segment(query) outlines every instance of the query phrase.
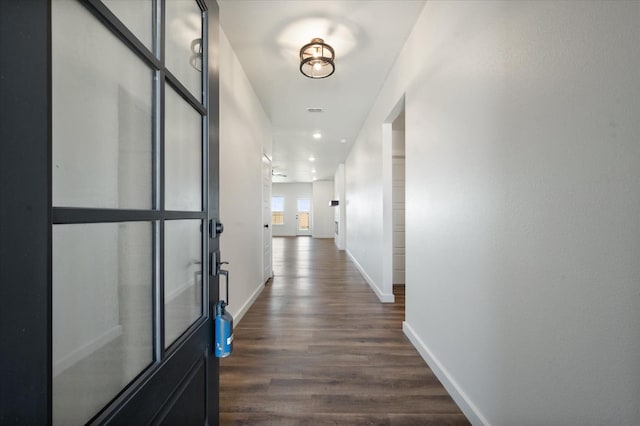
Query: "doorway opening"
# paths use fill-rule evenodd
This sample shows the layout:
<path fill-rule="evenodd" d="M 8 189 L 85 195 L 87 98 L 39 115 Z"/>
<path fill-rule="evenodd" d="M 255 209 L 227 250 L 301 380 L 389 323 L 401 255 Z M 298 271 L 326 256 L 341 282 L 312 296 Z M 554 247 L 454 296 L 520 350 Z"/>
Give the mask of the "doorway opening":
<path fill-rule="evenodd" d="M 283 219 L 283 213 L 282 211 L 274 217 L 272 210 L 272 203 L 274 202 L 272 198 L 272 160 L 265 154 L 263 154 L 262 165 L 262 194 L 263 234 L 262 238 L 263 258 L 263 284 L 271 279 L 272 275 L 272 229 L 271 227 L 273 223 L 282 223 Z M 284 200 L 281 198 L 275 203 L 280 204 L 284 204 Z M 285 210 L 282 206 L 280 210 Z"/>
<path fill-rule="evenodd" d="M 383 292 L 388 295 L 392 302 L 398 297 L 404 299 L 405 271 L 405 101 L 403 96 L 392 110 L 382 126 L 383 134 L 383 233 L 384 244 L 383 273 Z"/>
<path fill-rule="evenodd" d="M 392 265 L 392 274 L 393 292 L 396 299 L 401 298 L 404 303 L 405 287 L 405 113 L 404 107 L 400 114 L 392 123 L 392 248 L 393 252 Z"/>

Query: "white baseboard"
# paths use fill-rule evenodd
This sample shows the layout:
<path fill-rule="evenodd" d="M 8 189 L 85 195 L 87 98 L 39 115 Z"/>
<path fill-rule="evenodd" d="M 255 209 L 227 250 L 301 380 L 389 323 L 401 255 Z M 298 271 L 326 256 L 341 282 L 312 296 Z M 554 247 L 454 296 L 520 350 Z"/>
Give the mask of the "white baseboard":
<path fill-rule="evenodd" d="M 476 405 L 470 399 L 455 380 L 450 375 L 450 374 L 408 323 L 404 320 L 403 325 L 403 331 L 428 365 L 463 412 L 472 425 L 480 425 L 489 426 L 490 424 L 482 414 Z"/>
<path fill-rule="evenodd" d="M 123 334 L 123 329 L 122 325 L 116 325 L 92 340 L 71 351 L 71 352 L 57 360 L 53 360 L 52 371 L 53 378 L 55 377 L 71 366 L 90 355 L 94 352 Z"/>
<path fill-rule="evenodd" d="M 391 294 L 386 294 L 381 291 L 370 276 L 366 272 L 363 267 L 359 264 L 352 254 L 347 249 L 346 252 L 349 258 L 354 264 L 361 274 L 365 280 L 369 285 L 382 303 L 395 303 L 395 297 L 392 292 Z"/>
<path fill-rule="evenodd" d="M 264 289 L 266 285 L 260 284 L 246 302 L 237 310 L 239 311 L 231 310 L 230 311 L 233 317 L 234 327 L 238 324 L 256 300 Z"/>

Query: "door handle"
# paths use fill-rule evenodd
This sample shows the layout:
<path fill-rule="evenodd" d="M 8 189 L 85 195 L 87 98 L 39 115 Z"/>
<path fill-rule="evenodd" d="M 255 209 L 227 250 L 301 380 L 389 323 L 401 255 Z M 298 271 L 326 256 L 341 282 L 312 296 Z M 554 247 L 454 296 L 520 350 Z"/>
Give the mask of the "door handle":
<path fill-rule="evenodd" d="M 225 276 L 226 288 L 225 296 L 226 298 L 226 303 L 228 306 L 230 302 L 229 291 L 229 271 L 227 270 L 220 269 L 219 271 L 219 275 L 221 276 Z"/>
<path fill-rule="evenodd" d="M 219 275 L 225 270 L 221 269 L 222 264 L 223 265 L 227 265 L 230 263 L 226 261 L 221 261 L 223 262 L 217 262 L 216 265 L 216 270 L 215 275 Z"/>
<path fill-rule="evenodd" d="M 264 228 L 269 228 L 269 225 L 268 224 L 264 224 Z"/>
<path fill-rule="evenodd" d="M 218 276 L 224 276 L 225 278 L 226 290 L 225 294 L 226 298 L 226 304 L 229 305 L 229 271 L 221 268 L 222 265 L 229 264 L 229 262 L 224 261 L 222 262 L 218 262 L 216 267 Z"/>

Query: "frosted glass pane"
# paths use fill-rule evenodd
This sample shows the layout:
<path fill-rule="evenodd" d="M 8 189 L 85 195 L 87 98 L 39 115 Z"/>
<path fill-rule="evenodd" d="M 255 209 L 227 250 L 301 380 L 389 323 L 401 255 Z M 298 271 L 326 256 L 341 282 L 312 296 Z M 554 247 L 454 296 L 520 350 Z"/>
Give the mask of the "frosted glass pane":
<path fill-rule="evenodd" d="M 151 0 L 101 0 L 147 48 L 152 52 L 153 30 L 153 12 Z"/>
<path fill-rule="evenodd" d="M 202 63 L 201 59 L 202 45 L 202 13 L 195 0 L 175 0 L 166 3 L 166 10 L 165 63 L 170 72 L 179 79 L 182 83 L 198 100 L 202 99 Z"/>
<path fill-rule="evenodd" d="M 201 220 L 176 220 L 165 222 L 165 251 L 164 274 L 165 324 L 165 348 L 172 343 L 196 320 L 202 316 L 202 253 Z"/>
<path fill-rule="evenodd" d="M 201 211 L 202 206 L 202 116 L 194 109 L 167 84 L 165 93 L 165 209 L 172 210 Z"/>
<path fill-rule="evenodd" d="M 52 316 L 53 424 L 65 425 L 85 423 L 110 401 L 133 379 L 153 362 L 152 232 L 153 226 L 150 222 L 54 225 L 52 233 Z"/>
<path fill-rule="evenodd" d="M 52 194 L 54 206 L 151 209 L 152 196 L 152 71 L 77 1 L 57 0 L 52 2 L 52 77 L 53 183 Z"/>

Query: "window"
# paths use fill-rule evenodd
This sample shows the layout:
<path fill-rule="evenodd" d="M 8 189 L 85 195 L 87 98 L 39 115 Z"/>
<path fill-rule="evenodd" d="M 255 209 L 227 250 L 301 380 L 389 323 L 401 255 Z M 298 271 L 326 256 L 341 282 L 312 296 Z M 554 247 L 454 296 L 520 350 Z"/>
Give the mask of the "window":
<path fill-rule="evenodd" d="M 273 196 L 271 205 L 272 215 L 272 225 L 284 225 L 284 197 L 280 196 Z"/>

